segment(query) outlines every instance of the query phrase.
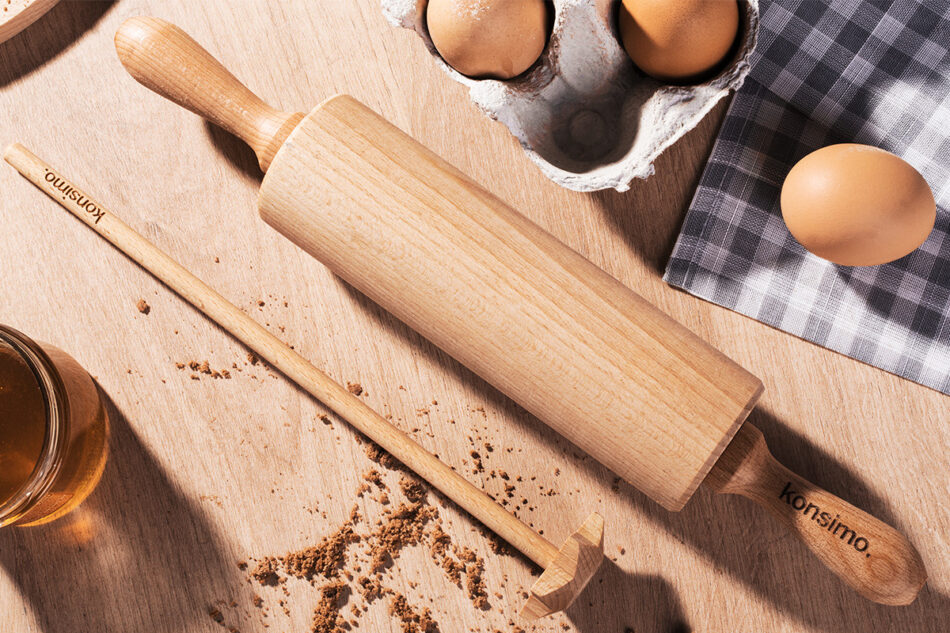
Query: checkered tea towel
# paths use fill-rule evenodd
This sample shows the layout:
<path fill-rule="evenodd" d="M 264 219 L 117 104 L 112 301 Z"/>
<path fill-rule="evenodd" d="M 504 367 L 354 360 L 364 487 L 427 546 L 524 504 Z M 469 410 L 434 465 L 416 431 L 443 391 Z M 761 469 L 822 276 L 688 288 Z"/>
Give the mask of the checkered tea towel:
<path fill-rule="evenodd" d="M 751 73 L 731 104 L 667 267 L 665 280 L 691 293 L 851 357 L 950 394 L 950 52 L 950 0 L 763 0 L 760 35 Z M 780 185 L 794 163 L 816 148 L 839 142 L 859 142 L 884 148 L 902 157 L 921 172 L 933 190 L 938 209 L 935 231 L 917 251 L 891 264 L 872 267 L 840 267 L 808 253 L 793 238 L 782 221 L 779 204 Z"/>

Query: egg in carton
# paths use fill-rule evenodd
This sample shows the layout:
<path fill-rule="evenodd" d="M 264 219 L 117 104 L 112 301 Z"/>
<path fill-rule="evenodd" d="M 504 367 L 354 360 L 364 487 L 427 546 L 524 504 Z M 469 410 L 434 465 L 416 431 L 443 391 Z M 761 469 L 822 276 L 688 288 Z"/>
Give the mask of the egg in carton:
<path fill-rule="evenodd" d="M 634 178 L 646 178 L 654 173 L 653 163 L 661 153 L 698 124 L 720 99 L 741 85 L 750 68 L 749 59 L 756 42 L 759 16 L 758 0 L 738 0 L 740 12 L 739 34 L 727 59 L 713 77 L 696 85 L 671 85 L 649 77 L 636 68 L 620 42 L 617 24 L 619 0 L 552 0 L 554 12 L 549 41 L 539 60 L 524 73 L 510 80 L 471 78 L 456 71 L 441 58 L 429 35 L 425 17 L 427 0 L 381 0 L 384 13 L 393 25 L 414 29 L 443 70 L 469 89 L 471 98 L 485 114 L 505 124 L 530 158 L 550 180 L 569 189 L 585 192 L 612 188 L 625 192 Z"/>

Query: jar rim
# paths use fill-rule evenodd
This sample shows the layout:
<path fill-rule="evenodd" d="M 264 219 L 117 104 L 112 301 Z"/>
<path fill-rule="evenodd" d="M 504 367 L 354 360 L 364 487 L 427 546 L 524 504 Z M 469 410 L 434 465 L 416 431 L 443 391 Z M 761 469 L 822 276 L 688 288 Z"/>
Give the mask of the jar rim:
<path fill-rule="evenodd" d="M 46 409 L 46 432 L 39 458 L 31 474 L 18 492 L 7 502 L 0 506 L 0 526 L 10 523 L 34 506 L 48 491 L 54 482 L 61 466 L 60 456 L 62 444 L 67 439 L 66 427 L 69 416 L 65 385 L 53 362 L 43 348 L 35 341 L 21 332 L 8 326 L 0 325 L 0 344 L 5 344 L 12 348 L 29 367 L 37 381 Z"/>

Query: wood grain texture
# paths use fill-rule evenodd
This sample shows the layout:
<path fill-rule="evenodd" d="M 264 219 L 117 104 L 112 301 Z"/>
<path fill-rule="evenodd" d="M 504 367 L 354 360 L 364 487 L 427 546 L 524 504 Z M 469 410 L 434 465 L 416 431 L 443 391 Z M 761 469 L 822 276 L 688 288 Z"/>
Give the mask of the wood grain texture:
<path fill-rule="evenodd" d="M 31 145 L 65 171 L 102 185 L 103 202 L 125 210 L 129 223 L 297 347 L 333 377 L 365 386 L 364 399 L 449 463 L 472 472 L 471 450 L 493 443 L 480 484 L 492 494 L 504 495 L 503 482 L 488 475 L 493 468 L 524 477 L 517 493 L 530 501 L 519 513 L 554 542 L 562 542 L 593 508 L 608 518 L 605 546 L 609 560 L 569 612 L 534 627 L 537 632 L 578 631 L 767 630 L 785 632 L 943 631 L 950 591 L 948 479 L 950 428 L 946 397 L 670 289 L 658 278 L 725 106 L 660 158 L 655 176 L 624 193 L 577 194 L 556 188 L 536 171 L 504 128 L 479 115 L 464 91 L 438 71 L 414 34 L 386 25 L 376 2 L 156 2 L 129 0 L 115 4 L 63 3 L 23 35 L 0 46 L 0 139 Z M 216 54 L 263 99 L 286 112 L 306 108 L 339 91 L 352 94 L 763 379 L 767 393 L 752 417 L 779 460 L 808 479 L 896 526 L 919 548 L 931 577 L 915 604 L 900 608 L 872 605 L 838 581 L 780 526 L 751 505 L 701 489 L 680 513 L 669 513 L 561 440 L 536 420 L 336 278 L 255 217 L 260 176 L 255 157 L 236 140 L 137 86 L 114 57 L 112 34 L 126 16 L 152 13 L 179 24 Z M 0 320 L 68 351 L 97 377 L 116 419 L 113 452 L 100 489 L 66 521 L 30 531 L 0 532 L 0 607 L 11 630 L 55 633 L 78 630 L 222 631 L 206 612 L 217 603 L 228 622 L 247 632 L 264 630 L 258 610 L 246 606 L 258 590 L 268 603 L 286 598 L 291 614 L 272 611 L 269 630 L 304 630 L 316 600 L 310 585 L 287 583 L 292 596 L 248 585 L 236 561 L 310 545 L 345 519 L 363 470 L 371 465 L 344 425 L 314 422 L 325 411 L 304 393 L 260 367 L 244 365 L 247 350 L 46 200 L 10 169 L 0 170 Z M 418 548 L 405 550 L 393 570 L 394 583 L 415 602 L 427 601 L 444 632 L 508 630 L 510 600 L 491 597 L 492 610 L 479 611 Z M 486 585 L 504 595 L 530 588 L 532 567 L 521 558 L 486 556 Z M 192 380 L 174 364 L 193 359 L 244 369 L 231 380 Z M 487 542 L 451 507 L 441 510 L 452 538 L 488 555 Z M 362 630 L 400 630 L 379 603 L 361 618 Z M 141 297 L 153 307 L 147 316 L 134 308 Z"/>

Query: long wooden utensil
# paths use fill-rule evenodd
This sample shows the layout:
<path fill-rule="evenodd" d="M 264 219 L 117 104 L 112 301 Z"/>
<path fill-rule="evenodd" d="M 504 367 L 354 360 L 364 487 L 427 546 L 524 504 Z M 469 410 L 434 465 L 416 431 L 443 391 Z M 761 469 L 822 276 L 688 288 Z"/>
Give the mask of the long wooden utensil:
<path fill-rule="evenodd" d="M 788 471 L 772 458 L 758 429 L 743 422 L 763 391 L 761 381 L 353 98 L 343 95 L 330 98 L 308 114 L 280 112 L 266 105 L 178 27 L 152 17 L 126 20 L 115 36 L 120 61 L 138 82 L 244 139 L 255 151 L 265 175 L 258 200 L 262 218 L 351 284 L 666 508 L 679 511 L 704 480 L 719 492 L 747 496 L 776 516 L 835 573 L 867 598 L 887 605 L 913 602 L 927 575 L 914 547 L 895 529 Z"/>
<path fill-rule="evenodd" d="M 336 382 L 203 282 L 62 175 L 18 143 L 5 148 L 4 159 L 44 192 L 269 363 L 307 391 L 494 532 L 545 570 L 535 583 L 520 614 L 531 620 L 567 608 L 585 586 L 602 562 L 604 520 L 599 514 L 592 513 L 560 549 L 541 536 L 372 409 L 343 386 Z"/>

